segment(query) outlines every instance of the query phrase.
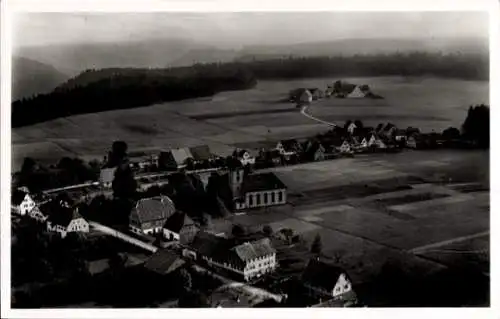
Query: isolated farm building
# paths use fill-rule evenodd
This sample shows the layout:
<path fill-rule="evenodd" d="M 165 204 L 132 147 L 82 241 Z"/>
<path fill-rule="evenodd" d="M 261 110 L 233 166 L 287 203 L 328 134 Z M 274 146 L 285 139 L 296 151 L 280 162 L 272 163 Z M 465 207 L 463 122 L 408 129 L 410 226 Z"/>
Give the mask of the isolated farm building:
<path fill-rule="evenodd" d="M 321 89 L 317 88 L 312 88 L 308 89 L 312 96 L 312 100 L 318 100 L 323 98 L 324 97 L 324 93 Z"/>
<path fill-rule="evenodd" d="M 73 208 L 65 201 L 53 200 L 39 207 L 43 215 L 48 215 L 48 218 L 46 219 L 47 231 L 58 233 L 62 238 L 66 237 L 68 233 L 89 233 L 89 224 L 79 213 L 77 208 Z"/>
<path fill-rule="evenodd" d="M 102 168 L 100 172 L 99 181 L 100 185 L 105 188 L 110 188 L 112 187 L 112 183 L 114 179 L 114 176 L 116 171 L 116 167 L 112 167 L 110 168 Z"/>
<path fill-rule="evenodd" d="M 172 149 L 168 151 L 162 152 L 160 154 L 158 162 L 159 167 L 170 170 L 175 170 L 185 168 L 187 163 L 188 158 L 194 158 L 189 149 L 185 148 L 175 148 L 177 149 Z"/>
<path fill-rule="evenodd" d="M 12 191 L 11 198 L 11 206 L 12 212 L 21 215 L 25 215 L 31 211 L 36 205 L 35 201 L 33 199 L 30 195 L 30 194 L 23 190 L 17 189 L 16 189 Z"/>
<path fill-rule="evenodd" d="M 252 279 L 274 271 L 276 267 L 276 252 L 268 238 L 248 242 L 238 245 L 234 245 L 233 241 L 204 232 L 199 232 L 195 237 L 186 254 L 190 254 L 199 260 L 202 260 L 211 266 L 223 269 L 230 272 L 234 275 L 247 281 Z"/>
<path fill-rule="evenodd" d="M 286 187 L 280 179 L 273 173 L 244 174 L 240 168 L 229 172 L 230 178 L 230 182 L 236 209 L 242 209 L 286 204 Z"/>
<path fill-rule="evenodd" d="M 362 98 L 366 97 L 366 93 L 362 91 L 360 87 L 358 86 L 356 86 L 351 92 L 346 95 L 347 98 Z"/>
<path fill-rule="evenodd" d="M 159 249 L 144 263 L 144 267 L 148 270 L 161 275 L 165 275 L 174 272 L 185 264 L 185 261 L 177 254 L 171 250 L 167 249 Z"/>
<path fill-rule="evenodd" d="M 170 216 L 175 213 L 175 205 L 169 197 L 161 195 L 162 196 L 140 199 L 133 208 L 130 215 L 130 224 L 129 226 L 131 231 L 138 234 L 152 234 L 162 232 L 163 226 Z"/>
<path fill-rule="evenodd" d="M 304 286 L 307 289 L 310 296 L 322 298 L 332 298 L 336 300 L 352 300 L 355 296 L 350 278 L 346 272 L 340 268 L 320 260 L 317 258 L 309 261 L 307 266 L 301 276 L 301 281 Z"/>
<path fill-rule="evenodd" d="M 235 152 L 236 158 L 240 161 L 243 166 L 256 164 L 255 163 L 255 157 L 254 157 L 250 154 L 248 150 L 240 149 L 242 150 L 236 150 Z"/>
<path fill-rule="evenodd" d="M 208 145 L 198 145 L 200 146 L 190 147 L 189 150 L 195 162 L 197 163 L 205 161 L 209 161 L 214 159 L 214 157 L 209 148 Z"/>
<path fill-rule="evenodd" d="M 173 214 L 168 218 L 163 226 L 163 234 L 165 239 L 180 241 L 181 244 L 185 244 L 189 242 L 193 239 L 195 235 L 198 230 L 194 222 L 186 213 L 178 211 Z"/>

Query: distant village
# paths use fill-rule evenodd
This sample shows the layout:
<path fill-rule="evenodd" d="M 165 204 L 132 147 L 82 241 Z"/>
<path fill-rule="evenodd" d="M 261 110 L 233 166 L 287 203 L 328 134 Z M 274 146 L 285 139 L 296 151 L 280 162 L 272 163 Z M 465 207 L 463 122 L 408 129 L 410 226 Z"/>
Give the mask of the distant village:
<path fill-rule="evenodd" d="M 358 99 L 362 98 L 379 99 L 383 99 L 383 97 L 372 92 L 369 86 L 365 84 L 361 85 L 352 84 L 341 80 L 337 80 L 332 85 L 328 85 L 325 90 L 318 88 L 299 88 L 289 91 L 289 101 L 296 103 L 298 107 L 309 104 L 313 101 L 320 100 L 324 98 L 339 98 Z"/>
<path fill-rule="evenodd" d="M 364 126 L 360 120 L 354 120 L 309 138 L 262 142 L 258 148 L 249 149 L 236 148 L 230 156 L 218 156 L 206 145 L 153 152 L 129 151 L 125 142 L 117 140 L 103 160 L 94 164 L 93 175 L 81 173 L 87 166 L 76 160 L 65 159 L 55 171 L 78 171 L 75 176 L 95 176 L 90 180 L 81 180 L 75 177 L 73 184 L 56 187 L 39 187 L 39 168 L 36 163 L 25 163 L 21 172 L 14 175 L 11 202 L 13 221 L 17 231 L 22 231 L 24 223 L 33 224 L 44 233 L 63 241 L 76 236 L 90 242 L 94 233 L 102 233 L 151 252 L 137 263 L 146 272 L 165 278 L 191 277 L 187 269 L 227 284 L 237 282 L 243 284 L 241 291 L 232 289 L 211 291 L 203 306 L 215 307 L 256 306 L 270 302 L 289 306 L 340 307 L 361 305 L 348 274 L 335 263 L 322 257 L 320 238 L 302 255 L 310 258 L 304 269 L 295 270 L 293 277 L 277 257 L 301 241 L 292 228 L 272 229 L 265 224 L 260 230 L 249 230 L 238 224 L 234 224 L 230 234 L 213 232 L 210 226 L 211 222 L 229 215 L 287 203 L 287 186 L 268 168 L 351 157 L 358 154 L 465 146 L 458 129 L 450 128 L 441 133 L 421 133 L 417 127 L 402 129 L 391 123 L 380 124 L 376 127 Z M 92 276 L 108 270 L 114 266 L 104 257 L 97 261 L 85 261 L 86 274 Z M 355 86 L 346 97 L 356 91 L 367 95 L 368 88 Z M 196 291 L 190 278 L 188 287 L 184 287 L 182 295 Z M 337 81 L 329 95 L 339 95 Z M 299 100 L 306 91 L 308 97 L 318 92 L 307 90 L 301 93 Z M 178 306 L 184 302 L 180 296 L 174 304 Z M 49 170 L 44 170 L 45 177 L 51 174 Z"/>

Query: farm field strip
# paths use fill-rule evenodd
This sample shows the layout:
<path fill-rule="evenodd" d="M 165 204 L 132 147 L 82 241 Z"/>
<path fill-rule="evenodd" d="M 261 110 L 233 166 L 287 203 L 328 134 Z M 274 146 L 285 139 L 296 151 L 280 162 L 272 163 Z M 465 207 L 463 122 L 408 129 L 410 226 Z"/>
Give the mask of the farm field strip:
<path fill-rule="evenodd" d="M 466 236 L 462 236 L 435 243 L 413 248 L 409 250 L 409 252 L 415 254 L 419 254 L 424 252 L 428 250 L 452 244 L 458 243 L 472 239 L 489 236 L 490 232 L 489 230 L 478 233 Z"/>

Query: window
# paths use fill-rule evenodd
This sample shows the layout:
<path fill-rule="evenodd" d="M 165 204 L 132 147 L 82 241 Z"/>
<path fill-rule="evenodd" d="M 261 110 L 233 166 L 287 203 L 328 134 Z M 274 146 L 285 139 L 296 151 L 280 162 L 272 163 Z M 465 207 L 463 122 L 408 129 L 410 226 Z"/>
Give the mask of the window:
<path fill-rule="evenodd" d="M 260 205 L 260 194 L 257 194 L 256 197 L 256 205 Z"/>
<path fill-rule="evenodd" d="M 267 204 L 268 198 L 268 193 L 264 193 L 264 204 Z"/>
<path fill-rule="evenodd" d="M 283 193 L 281 190 L 278 194 L 278 201 L 281 202 L 283 201 Z"/>
<path fill-rule="evenodd" d="M 249 206 L 252 206 L 253 204 L 253 196 L 251 193 L 249 196 L 248 194 L 249 200 Z"/>
<path fill-rule="evenodd" d="M 349 290 L 349 286 L 347 284 L 345 285 L 344 286 L 344 290 Z"/>
<path fill-rule="evenodd" d="M 271 194 L 271 203 L 274 203 L 275 201 L 275 194 L 273 191 Z"/>

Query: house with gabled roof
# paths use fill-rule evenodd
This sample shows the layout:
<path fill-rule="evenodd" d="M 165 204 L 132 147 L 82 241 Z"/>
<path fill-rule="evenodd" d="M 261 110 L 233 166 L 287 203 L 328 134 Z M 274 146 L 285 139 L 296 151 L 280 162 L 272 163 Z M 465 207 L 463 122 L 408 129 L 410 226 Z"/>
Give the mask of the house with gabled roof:
<path fill-rule="evenodd" d="M 63 200 L 57 200 L 53 200 L 48 202 L 43 205 L 41 205 L 40 210 L 44 215 L 48 216 L 46 219 L 46 223 L 47 231 L 57 233 L 63 238 L 67 236 L 68 233 L 88 233 L 90 228 L 89 224 L 79 213 L 77 207 L 73 207 Z"/>
<path fill-rule="evenodd" d="M 363 137 L 362 141 L 360 143 L 360 147 L 361 149 L 365 149 L 368 148 L 368 142 L 366 138 L 367 137 Z"/>
<path fill-rule="evenodd" d="M 192 240 L 196 234 L 198 230 L 194 222 L 187 214 L 183 212 L 177 211 L 168 218 L 163 226 L 163 235 L 165 239 L 178 241 L 182 244 L 186 244 Z"/>
<path fill-rule="evenodd" d="M 251 155 L 249 151 L 244 149 L 236 149 L 235 152 L 236 158 L 240 161 L 243 166 L 250 165 L 254 165 L 255 163 L 255 157 Z"/>
<path fill-rule="evenodd" d="M 167 249 L 159 249 L 144 263 L 144 267 L 148 270 L 161 275 L 165 275 L 174 272 L 185 264 L 185 261 L 177 254 L 171 250 Z"/>
<path fill-rule="evenodd" d="M 312 100 L 318 100 L 323 98 L 324 97 L 324 93 L 321 89 L 317 88 L 310 88 L 308 89 L 312 96 Z"/>
<path fill-rule="evenodd" d="M 342 269 L 324 261 L 315 258 L 310 260 L 307 265 L 301 276 L 301 281 L 303 285 L 307 290 L 309 295 L 312 296 L 327 299 L 344 300 L 348 301 L 355 297 L 351 280 L 347 273 Z"/>
<path fill-rule="evenodd" d="M 316 161 L 321 161 L 325 159 L 325 148 L 322 144 L 322 143 L 316 140 L 315 141 L 311 141 L 307 144 L 305 153 L 305 157 L 307 160 Z"/>
<path fill-rule="evenodd" d="M 208 145 L 198 145 L 200 146 L 190 147 L 189 150 L 191 155 L 195 162 L 200 162 L 213 160 L 215 158 L 213 154 L 212 154 Z"/>
<path fill-rule="evenodd" d="M 366 97 L 366 93 L 362 91 L 360 87 L 358 86 L 357 86 L 349 93 L 348 93 L 346 97 L 349 98 L 362 98 Z"/>
<path fill-rule="evenodd" d="M 351 145 L 347 139 L 343 141 L 342 145 L 338 148 L 340 152 L 345 154 L 347 153 L 351 153 L 352 151 Z"/>
<path fill-rule="evenodd" d="M 28 192 L 24 190 L 16 189 L 12 191 L 11 198 L 11 209 L 13 213 L 18 214 L 23 216 L 30 212 L 36 205 L 35 201 L 33 199 Z"/>
<path fill-rule="evenodd" d="M 105 167 L 101 169 L 99 178 L 99 182 L 102 187 L 107 188 L 111 188 L 114 177 L 117 167 Z"/>
<path fill-rule="evenodd" d="M 129 220 L 129 227 L 132 232 L 139 234 L 153 234 L 162 232 L 163 227 L 168 218 L 175 213 L 175 205 L 169 197 L 162 195 L 155 197 L 147 198 L 138 200 L 132 209 Z"/>
<path fill-rule="evenodd" d="M 268 238 L 247 242 L 237 245 L 232 241 L 228 239 L 204 232 L 199 232 L 195 237 L 188 250 L 199 260 L 203 260 L 211 266 L 233 273 L 234 275 L 247 281 L 252 279 L 274 271 L 277 266 L 276 257 L 276 252 Z"/>
<path fill-rule="evenodd" d="M 193 156 L 188 148 L 176 148 L 165 152 L 161 152 L 158 160 L 159 162 L 159 167 L 172 170 L 176 170 L 181 169 L 186 167 L 188 158 L 193 158 Z"/>
<path fill-rule="evenodd" d="M 43 213 L 39 208 L 40 207 L 35 206 L 28 214 L 29 217 L 39 222 L 43 223 L 47 221 L 48 217 L 48 215 Z"/>

